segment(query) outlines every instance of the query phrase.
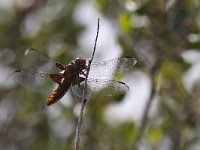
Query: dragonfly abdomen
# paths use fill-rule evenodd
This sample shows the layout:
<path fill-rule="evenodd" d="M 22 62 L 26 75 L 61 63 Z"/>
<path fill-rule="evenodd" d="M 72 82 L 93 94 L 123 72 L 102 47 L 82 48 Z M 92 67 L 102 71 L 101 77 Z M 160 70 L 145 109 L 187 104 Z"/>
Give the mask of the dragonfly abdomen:
<path fill-rule="evenodd" d="M 47 102 L 47 106 L 49 106 L 60 100 L 65 94 L 69 89 L 71 86 L 71 84 L 66 85 L 64 88 L 62 85 L 58 85 L 58 86 L 52 93 L 49 97 Z"/>

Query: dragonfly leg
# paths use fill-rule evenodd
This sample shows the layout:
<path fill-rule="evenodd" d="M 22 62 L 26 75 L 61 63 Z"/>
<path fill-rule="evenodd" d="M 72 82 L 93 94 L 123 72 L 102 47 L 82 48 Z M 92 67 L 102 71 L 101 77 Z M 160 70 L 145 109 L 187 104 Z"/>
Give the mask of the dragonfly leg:
<path fill-rule="evenodd" d="M 60 85 L 63 77 L 63 74 L 49 74 L 49 76 L 52 80 Z"/>
<path fill-rule="evenodd" d="M 80 74 L 85 76 L 86 78 L 86 73 L 82 71 L 80 71 Z"/>
<path fill-rule="evenodd" d="M 85 78 L 78 76 L 77 75 L 76 80 L 72 85 L 76 85 L 77 83 L 78 87 L 80 87 L 80 83 L 84 81 L 85 79 Z"/>
<path fill-rule="evenodd" d="M 66 70 L 65 65 L 63 65 L 57 62 L 55 62 L 56 66 L 57 67 L 62 70 Z"/>

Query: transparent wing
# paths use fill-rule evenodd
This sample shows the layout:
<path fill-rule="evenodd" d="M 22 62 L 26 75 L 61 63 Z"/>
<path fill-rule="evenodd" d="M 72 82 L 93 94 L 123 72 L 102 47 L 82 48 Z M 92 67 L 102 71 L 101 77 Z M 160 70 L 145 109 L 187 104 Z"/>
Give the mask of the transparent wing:
<path fill-rule="evenodd" d="M 99 95 L 97 96 L 99 97 L 112 96 L 126 93 L 129 89 L 129 88 L 125 83 L 118 81 L 115 80 L 99 79 L 88 78 L 87 85 L 87 89 L 85 90 L 86 94 L 86 97 L 91 97 Z M 82 82 L 80 86 L 76 85 L 72 87 L 72 91 L 74 95 L 81 97 L 83 96 L 84 86 L 84 82 Z"/>
<path fill-rule="evenodd" d="M 122 73 L 129 70 L 136 64 L 137 60 L 134 58 L 123 57 L 121 58 L 117 58 L 107 61 L 93 62 L 90 69 L 89 76 L 91 78 L 100 78 L 100 79 L 112 77 L 116 73 Z"/>
<path fill-rule="evenodd" d="M 55 83 L 49 78 L 48 74 L 44 73 L 40 73 L 32 71 L 15 70 L 17 71 L 13 72 L 10 78 L 19 84 L 20 84 L 36 92 L 44 93 L 48 93 L 53 90 L 54 86 L 55 88 Z"/>
<path fill-rule="evenodd" d="M 44 72 L 49 73 L 55 71 L 53 70 L 57 70 L 57 67 L 55 65 L 55 61 L 51 58 L 47 56 L 41 54 L 35 50 L 30 48 L 25 51 L 25 59 L 28 59 L 25 62 L 24 66 L 23 68 L 27 69 L 31 68 L 31 70 L 35 70 L 37 72 Z"/>

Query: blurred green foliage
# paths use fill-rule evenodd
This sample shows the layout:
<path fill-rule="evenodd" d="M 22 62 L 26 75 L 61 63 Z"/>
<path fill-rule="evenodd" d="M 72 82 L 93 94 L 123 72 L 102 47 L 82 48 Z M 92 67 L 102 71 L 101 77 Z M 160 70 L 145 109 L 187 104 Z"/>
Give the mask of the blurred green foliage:
<path fill-rule="evenodd" d="M 6 72 L 0 70 L 2 81 L 4 72 L 9 77 L 9 71 L 18 68 L 23 63 L 23 58 L 24 50 L 31 47 L 36 49 L 41 52 L 52 56 L 64 64 L 74 58 L 74 53 L 78 53 L 83 50 L 78 42 L 78 38 L 86 29 L 84 25 L 77 21 L 75 14 L 82 3 L 90 4 L 105 19 L 109 20 L 110 24 L 117 28 L 116 34 L 118 42 L 123 49 L 122 56 L 127 56 L 134 57 L 138 60 L 138 64 L 136 68 L 146 74 L 151 80 L 151 91 L 145 108 L 143 117 L 139 123 L 132 120 L 114 125 L 106 122 L 104 113 L 106 106 L 113 102 L 112 98 L 105 98 L 105 100 L 93 100 L 87 104 L 81 133 L 81 150 L 92 150 L 96 149 L 100 150 L 145 149 L 190 150 L 197 149 L 200 142 L 199 136 L 200 100 L 200 81 L 195 82 L 189 92 L 183 83 L 182 78 L 185 72 L 193 66 L 183 59 L 182 54 L 189 49 L 193 49 L 198 52 L 200 48 L 200 2 L 196 0 L 96 0 L 98 1 L 64 0 L 56 1 L 52 0 L 31 0 L 27 1 L 9 1 L 8 3 L 0 6 L 0 67 L 10 70 Z M 48 97 L 43 94 L 34 93 L 21 86 L 7 86 L 1 85 L 0 90 L 0 149 L 11 150 L 37 150 L 58 150 L 74 149 L 74 141 L 77 118 L 76 112 L 77 106 L 80 102 L 74 96 L 70 105 L 58 103 L 51 107 L 45 107 L 45 101 Z M 157 111 L 153 116 L 149 117 L 150 109 L 155 100 L 155 96 L 157 100 Z M 124 100 L 122 96 L 118 96 L 116 103 Z M 135 100 L 133 96 L 131 100 Z"/>

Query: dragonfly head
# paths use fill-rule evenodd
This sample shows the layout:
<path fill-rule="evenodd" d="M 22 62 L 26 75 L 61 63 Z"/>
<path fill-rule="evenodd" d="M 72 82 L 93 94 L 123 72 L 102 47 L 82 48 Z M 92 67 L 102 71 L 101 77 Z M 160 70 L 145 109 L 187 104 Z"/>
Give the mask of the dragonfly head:
<path fill-rule="evenodd" d="M 82 67 L 85 67 L 86 65 L 86 59 L 82 57 L 79 57 L 75 59 L 75 65 Z"/>

